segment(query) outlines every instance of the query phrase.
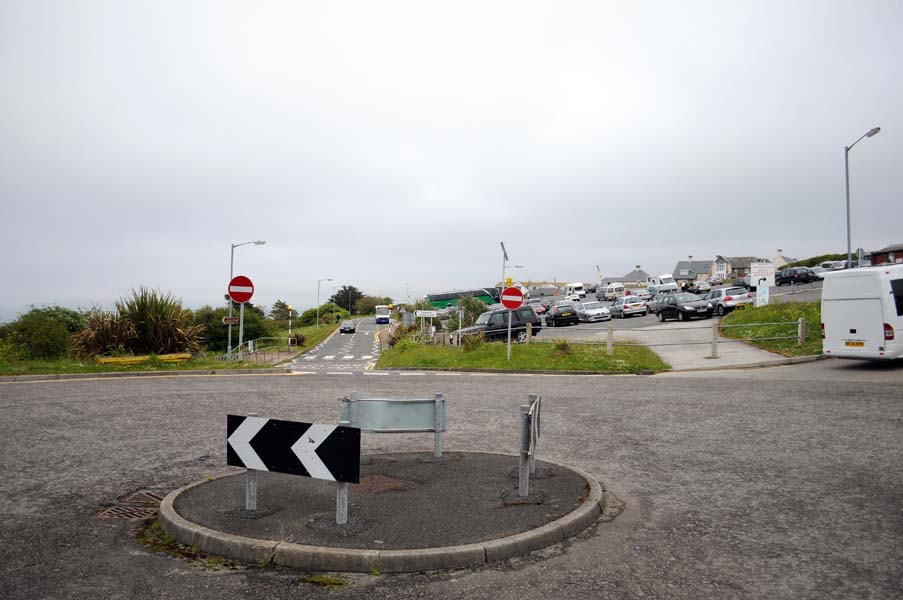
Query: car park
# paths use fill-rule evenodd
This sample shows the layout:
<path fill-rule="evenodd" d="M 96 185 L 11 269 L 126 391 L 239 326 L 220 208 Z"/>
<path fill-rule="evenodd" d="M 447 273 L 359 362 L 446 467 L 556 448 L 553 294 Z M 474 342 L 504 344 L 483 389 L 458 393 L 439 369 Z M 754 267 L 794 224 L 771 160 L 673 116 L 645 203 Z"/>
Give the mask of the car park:
<path fill-rule="evenodd" d="M 653 295 L 647 288 L 639 288 L 633 291 L 633 295 L 645 301 L 648 301 L 652 299 Z"/>
<path fill-rule="evenodd" d="M 462 337 L 476 335 L 482 333 L 487 340 L 500 340 L 507 339 L 509 311 L 511 318 L 511 330 L 512 340 L 518 342 L 525 342 L 527 338 L 526 326 L 529 322 L 533 335 L 541 331 L 541 322 L 531 306 L 522 306 L 512 311 L 504 308 L 484 312 L 478 317 L 473 326 L 461 329 L 460 333 Z"/>
<path fill-rule="evenodd" d="M 626 291 L 623 283 L 617 282 L 609 283 L 605 288 L 597 288 L 596 296 L 597 300 L 603 300 L 612 301 L 625 295 Z"/>
<path fill-rule="evenodd" d="M 567 325 L 577 325 L 579 321 L 576 308 L 571 302 L 563 302 L 552 306 L 545 316 L 546 324 L 549 327 L 557 327 Z"/>
<path fill-rule="evenodd" d="M 695 318 L 711 318 L 713 313 L 713 306 L 711 302 L 702 299 L 697 295 L 690 293 L 671 294 L 665 298 L 658 308 L 657 314 L 660 321 L 664 321 L 671 318 L 683 321 Z"/>
<path fill-rule="evenodd" d="M 345 333 L 355 333 L 356 329 L 356 326 L 353 320 L 346 320 L 341 323 L 340 329 L 340 333 L 344 334 Z"/>
<path fill-rule="evenodd" d="M 636 296 L 631 295 L 622 297 L 615 300 L 612 304 L 609 309 L 611 311 L 612 317 L 617 316 L 620 318 L 624 318 L 628 316 L 639 315 L 644 316 L 649 312 L 645 302 Z"/>
<path fill-rule="evenodd" d="M 611 313 L 609 309 L 604 306 L 601 302 L 596 301 L 594 301 L 577 304 L 576 310 L 579 321 L 589 323 L 611 320 Z"/>
<path fill-rule="evenodd" d="M 793 284 L 808 283 L 820 280 L 815 272 L 811 269 L 807 267 L 796 267 L 784 270 L 776 274 L 775 279 L 775 285 L 778 286 L 786 284 Z"/>
<path fill-rule="evenodd" d="M 741 308 L 745 308 L 753 303 L 753 296 L 746 288 L 736 286 L 713 289 L 702 298 L 712 303 L 714 314 L 722 315 L 735 309 Z"/>

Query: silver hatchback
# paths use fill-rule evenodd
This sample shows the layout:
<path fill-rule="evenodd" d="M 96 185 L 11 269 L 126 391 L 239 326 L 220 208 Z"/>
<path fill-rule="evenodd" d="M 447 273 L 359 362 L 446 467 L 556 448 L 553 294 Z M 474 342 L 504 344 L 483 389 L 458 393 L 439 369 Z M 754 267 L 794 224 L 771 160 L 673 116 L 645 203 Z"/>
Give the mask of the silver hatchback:
<path fill-rule="evenodd" d="M 708 300 L 713 306 L 714 313 L 718 315 L 724 315 L 725 313 L 738 308 L 743 308 L 753 304 L 753 295 L 743 287 L 738 286 L 713 289 L 702 298 Z"/>

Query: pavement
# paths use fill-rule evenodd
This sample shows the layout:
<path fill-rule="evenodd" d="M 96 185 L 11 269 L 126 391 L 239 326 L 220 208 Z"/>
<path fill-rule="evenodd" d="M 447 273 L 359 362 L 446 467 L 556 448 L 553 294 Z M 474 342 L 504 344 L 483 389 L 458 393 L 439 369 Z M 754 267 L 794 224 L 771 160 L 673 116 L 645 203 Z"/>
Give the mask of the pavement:
<path fill-rule="evenodd" d="M 447 452 L 437 459 L 430 453 L 412 452 L 362 456 L 360 483 L 349 485 L 348 523 L 336 525 L 336 483 L 279 473 L 258 472 L 258 510 L 245 511 L 246 471 L 187 486 L 170 494 L 161 507 L 161 522 L 165 530 L 187 545 L 252 563 L 268 562 L 296 567 L 370 572 L 374 568 L 387 572 L 445 569 L 474 566 L 527 553 L 575 535 L 595 521 L 602 512 L 604 495 L 600 486 L 592 477 L 560 465 L 538 460 L 528 496 L 518 496 L 518 456 L 489 453 Z"/>

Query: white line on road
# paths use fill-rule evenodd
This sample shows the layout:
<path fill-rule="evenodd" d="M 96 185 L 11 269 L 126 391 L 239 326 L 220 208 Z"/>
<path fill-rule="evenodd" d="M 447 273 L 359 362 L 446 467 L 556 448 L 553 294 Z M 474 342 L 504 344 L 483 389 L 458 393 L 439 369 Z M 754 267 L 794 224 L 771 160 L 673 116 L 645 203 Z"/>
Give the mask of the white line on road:
<path fill-rule="evenodd" d="M 342 357 L 342 360 L 353 360 L 355 356 L 351 355 L 347 355 Z"/>
<path fill-rule="evenodd" d="M 330 375 L 354 375 L 354 373 L 350 372 L 328 372 L 325 374 Z"/>
<path fill-rule="evenodd" d="M 364 375 L 377 376 L 386 376 L 390 375 L 390 373 L 384 372 L 380 372 L 367 371 L 363 372 Z"/>
<path fill-rule="evenodd" d="M 329 356 L 325 356 L 324 355 L 323 360 L 332 360 L 336 357 L 334 355 L 330 355 Z"/>
<path fill-rule="evenodd" d="M 414 372 L 416 373 L 410 373 L 403 372 L 399 373 L 399 376 L 423 376 L 426 374 L 424 373 L 420 373 Z"/>

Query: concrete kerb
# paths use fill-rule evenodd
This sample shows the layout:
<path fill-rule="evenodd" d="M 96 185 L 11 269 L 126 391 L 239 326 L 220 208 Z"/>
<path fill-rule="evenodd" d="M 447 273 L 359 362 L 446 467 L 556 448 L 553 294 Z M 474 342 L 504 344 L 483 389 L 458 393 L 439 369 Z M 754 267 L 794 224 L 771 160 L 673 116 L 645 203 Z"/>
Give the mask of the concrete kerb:
<path fill-rule="evenodd" d="M 537 528 L 502 538 L 464 545 L 404 550 L 369 550 L 314 546 L 244 537 L 216 531 L 190 522 L 176 512 L 174 504 L 180 494 L 213 479 L 191 483 L 168 494 L 160 504 L 159 519 L 162 529 L 183 543 L 198 547 L 202 551 L 259 564 L 266 562 L 300 569 L 354 572 L 404 572 L 453 569 L 477 566 L 529 553 L 572 537 L 591 525 L 603 513 L 605 505 L 605 493 L 600 483 L 584 471 L 549 461 L 545 461 L 578 474 L 591 488 L 580 506 L 563 517 Z"/>
<path fill-rule="evenodd" d="M 281 375 L 294 373 L 290 368 L 242 368 L 238 369 L 203 369 L 193 370 L 114 372 L 55 374 L 43 374 L 0 376 L 0 383 L 11 382 L 72 380 L 106 378 L 159 377 L 230 375 Z"/>

